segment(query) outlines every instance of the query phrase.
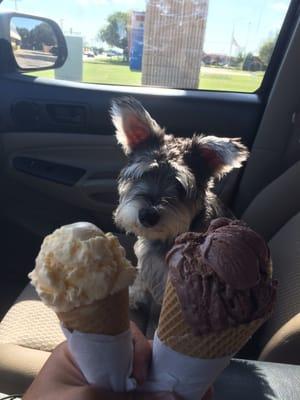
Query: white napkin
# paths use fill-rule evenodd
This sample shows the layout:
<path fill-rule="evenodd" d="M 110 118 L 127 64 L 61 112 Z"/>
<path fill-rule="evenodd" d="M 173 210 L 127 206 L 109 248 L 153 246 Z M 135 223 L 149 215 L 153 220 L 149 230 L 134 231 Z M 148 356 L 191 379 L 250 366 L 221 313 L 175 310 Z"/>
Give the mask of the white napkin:
<path fill-rule="evenodd" d="M 163 344 L 155 333 L 153 344 L 152 365 L 148 379 L 144 385 L 138 390 L 147 391 L 171 391 L 175 392 L 186 400 L 200 400 L 219 374 L 230 362 L 231 356 L 214 359 L 201 359 L 184 355 L 175 351 Z"/>
<path fill-rule="evenodd" d="M 136 388 L 136 383 L 135 379 L 131 377 L 133 357 L 133 349 L 132 336 L 130 330 L 116 336 L 84 333 L 77 331 L 70 332 L 67 328 L 62 327 L 64 333 L 67 339 L 69 349 L 75 361 L 82 372 L 88 383 L 99 386 L 104 389 L 120 392 L 130 391 Z"/>

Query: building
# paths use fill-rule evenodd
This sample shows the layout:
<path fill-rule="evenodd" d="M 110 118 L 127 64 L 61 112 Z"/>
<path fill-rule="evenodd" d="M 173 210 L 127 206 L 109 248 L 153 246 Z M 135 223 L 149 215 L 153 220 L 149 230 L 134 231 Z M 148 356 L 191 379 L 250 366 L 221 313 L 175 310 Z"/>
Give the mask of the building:
<path fill-rule="evenodd" d="M 16 50 L 20 48 L 21 43 L 22 39 L 16 28 L 14 24 L 11 24 L 10 33 L 11 43 L 13 50 Z"/>
<path fill-rule="evenodd" d="M 146 85 L 177 88 L 189 88 L 193 89 L 199 87 L 199 78 L 201 63 L 208 8 L 208 0 L 183 0 L 179 1 L 169 0 L 149 0 L 147 4 L 145 18 L 143 55 L 142 66 L 142 84 Z"/>

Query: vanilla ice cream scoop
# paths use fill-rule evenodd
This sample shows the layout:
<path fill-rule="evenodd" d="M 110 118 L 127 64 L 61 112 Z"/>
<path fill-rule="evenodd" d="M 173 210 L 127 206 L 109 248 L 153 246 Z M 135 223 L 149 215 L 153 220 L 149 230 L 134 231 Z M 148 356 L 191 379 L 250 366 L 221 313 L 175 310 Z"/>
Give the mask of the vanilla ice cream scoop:
<path fill-rule="evenodd" d="M 125 251 L 115 236 L 110 233 L 105 234 L 96 226 L 87 222 L 79 222 L 61 227 L 45 238 L 37 257 L 34 270 L 28 275 L 39 296 L 43 302 L 57 312 L 69 311 L 77 307 L 90 304 L 95 301 L 103 299 L 127 287 L 133 283 L 136 274 L 135 269 L 125 257 Z"/>

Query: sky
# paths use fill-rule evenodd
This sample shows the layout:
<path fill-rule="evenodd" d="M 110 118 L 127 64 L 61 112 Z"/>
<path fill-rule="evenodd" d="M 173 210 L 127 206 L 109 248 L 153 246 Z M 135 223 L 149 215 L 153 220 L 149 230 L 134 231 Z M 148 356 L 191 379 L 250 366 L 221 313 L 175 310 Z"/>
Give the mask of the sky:
<path fill-rule="evenodd" d="M 280 29 L 289 4 L 291 0 L 209 0 L 207 21 L 204 44 L 204 51 L 208 53 L 229 54 L 236 55 L 240 48 L 245 52 L 257 53 L 260 46 L 265 40 L 275 35 Z M 107 17 L 115 11 L 125 11 L 129 10 L 144 11 L 146 6 L 146 0 L 4 0 L 0 6 L 0 10 L 5 9 L 13 9 L 17 7 L 18 11 L 39 15 L 54 19 L 63 29 L 65 33 L 71 32 L 81 34 L 89 45 L 97 45 L 97 32 L 105 25 Z M 233 36 L 238 46 L 231 46 Z M 159 0 L 163 3 L 171 0 Z M 198 2 L 207 0 L 190 0 Z"/>

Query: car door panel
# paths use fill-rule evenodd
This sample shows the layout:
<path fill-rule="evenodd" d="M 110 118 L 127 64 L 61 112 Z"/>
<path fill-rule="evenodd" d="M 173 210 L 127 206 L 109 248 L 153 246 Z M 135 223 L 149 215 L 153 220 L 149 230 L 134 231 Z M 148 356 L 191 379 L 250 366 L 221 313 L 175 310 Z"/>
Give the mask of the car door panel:
<path fill-rule="evenodd" d="M 2 171 L 2 179 L 6 189 L 2 198 L 3 210 L 5 214 L 13 219 L 22 219 L 24 224 L 35 232 L 41 234 L 48 231 L 53 227 L 52 221 L 58 220 L 62 223 L 67 223 L 69 218 L 76 219 L 80 216 L 85 216 L 98 222 L 105 229 L 113 229 L 111 216 L 117 201 L 117 176 L 125 161 L 124 157 L 113 136 L 64 134 L 18 133 L 10 133 L 1 135 L 4 165 Z M 79 169 L 85 173 L 73 184 L 64 184 L 54 179 L 45 178 L 41 172 L 37 174 L 30 169 L 30 160 L 34 169 L 35 161 L 46 162 L 46 171 L 56 165 Z M 29 167 L 21 170 L 15 160 L 29 160 Z M 59 204 L 60 218 L 58 214 L 57 204 Z M 45 200 L 49 206 L 45 208 Z"/>

